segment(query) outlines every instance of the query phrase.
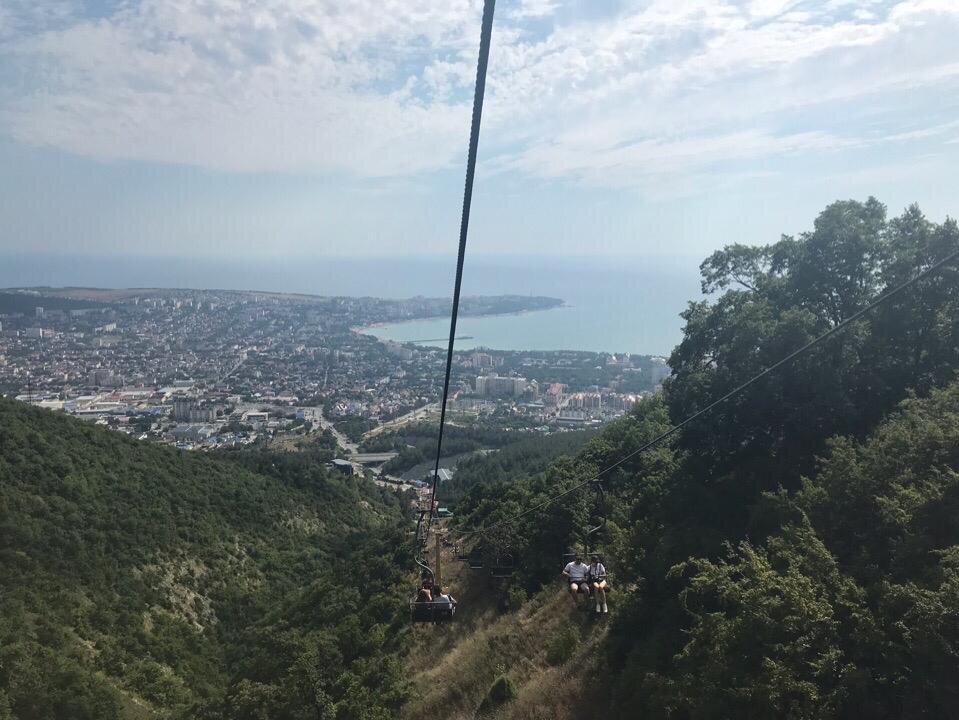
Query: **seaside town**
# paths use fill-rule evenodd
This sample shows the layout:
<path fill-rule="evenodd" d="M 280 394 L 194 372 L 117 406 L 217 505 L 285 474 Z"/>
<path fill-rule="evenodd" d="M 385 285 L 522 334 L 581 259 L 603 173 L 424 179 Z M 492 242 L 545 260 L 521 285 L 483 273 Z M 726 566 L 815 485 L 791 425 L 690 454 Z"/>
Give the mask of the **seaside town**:
<path fill-rule="evenodd" d="M 136 436 L 191 449 L 210 449 L 250 444 L 329 429 L 343 452 L 355 454 L 362 440 L 433 416 L 441 392 L 445 350 L 375 338 L 367 328 L 377 324 L 432 317 L 448 312 L 449 300 L 424 298 L 392 300 L 228 291 L 168 290 L 63 290 L 38 289 L 0 292 L 0 392 L 24 402 L 60 411 Z M 669 374 L 664 358 L 574 351 L 499 351 L 483 349 L 456 354 L 449 412 L 547 433 L 561 428 L 597 426 L 623 414 Z M 545 310 L 561 305 L 560 299 L 538 297 L 498 296 L 464 299 L 461 312 L 466 316 Z"/>

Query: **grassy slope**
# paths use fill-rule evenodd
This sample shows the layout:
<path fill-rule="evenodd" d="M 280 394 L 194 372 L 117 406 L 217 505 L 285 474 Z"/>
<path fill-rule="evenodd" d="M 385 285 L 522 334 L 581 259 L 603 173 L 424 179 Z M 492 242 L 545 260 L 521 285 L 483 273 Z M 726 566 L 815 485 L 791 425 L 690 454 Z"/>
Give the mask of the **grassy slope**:
<path fill-rule="evenodd" d="M 559 582 L 549 586 L 514 611 L 498 609 L 507 588 L 492 583 L 481 571 L 471 571 L 463 564 L 445 558 L 444 579 L 460 602 L 456 624 L 417 627 L 412 635 L 406 670 L 412 681 L 411 698 L 403 708 L 402 718 L 442 717 L 454 720 L 488 716 L 506 720 L 575 720 L 594 716 L 606 706 L 600 681 L 604 656 L 599 651 L 607 626 L 590 612 L 573 610 L 571 601 Z M 517 688 L 517 699 L 486 714 L 477 711 L 499 674 L 505 674 Z M 553 665 L 547 659 L 549 647 L 567 632 L 576 636 L 575 650 L 566 661 Z"/>
<path fill-rule="evenodd" d="M 598 681 L 605 675 L 602 645 L 607 625 L 592 614 L 574 610 L 563 586 L 558 582 L 546 587 L 516 610 L 503 611 L 510 586 L 505 580 L 493 581 L 481 571 L 472 571 L 452 558 L 446 550 L 443 561 L 443 581 L 460 601 L 456 624 L 414 627 L 406 668 L 413 686 L 402 716 L 410 720 L 439 715 L 455 720 L 495 714 L 497 718 L 570 720 L 593 717 L 608 705 L 604 684 Z M 497 452 L 471 459 L 455 478 L 460 493 L 476 482 L 506 482 L 540 471 L 562 456 L 575 454 L 596 432 L 589 431 L 546 437 L 526 437 Z M 493 711 L 478 716 L 478 709 L 499 675 L 505 674 L 516 687 L 517 698 Z M 573 639 L 573 652 L 561 662 L 548 651 L 565 637 Z M 557 558 L 557 577 L 562 564 Z"/>

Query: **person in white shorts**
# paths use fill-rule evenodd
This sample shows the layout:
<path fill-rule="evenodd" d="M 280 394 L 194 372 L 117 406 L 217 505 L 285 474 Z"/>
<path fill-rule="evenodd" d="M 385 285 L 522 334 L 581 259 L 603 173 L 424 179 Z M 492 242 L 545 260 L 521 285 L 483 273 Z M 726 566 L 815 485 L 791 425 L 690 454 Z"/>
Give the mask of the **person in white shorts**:
<path fill-rule="evenodd" d="M 607 583 L 607 572 L 605 567 L 598 556 L 592 556 L 590 565 L 588 567 L 588 579 L 591 586 L 596 602 L 596 612 L 608 613 L 606 597 Z"/>
<path fill-rule="evenodd" d="M 563 570 L 563 574 L 567 579 L 569 591 L 574 600 L 574 604 L 578 604 L 578 593 L 588 593 L 588 574 L 589 566 L 583 563 L 581 555 L 577 554 L 572 562 L 568 563 Z"/>

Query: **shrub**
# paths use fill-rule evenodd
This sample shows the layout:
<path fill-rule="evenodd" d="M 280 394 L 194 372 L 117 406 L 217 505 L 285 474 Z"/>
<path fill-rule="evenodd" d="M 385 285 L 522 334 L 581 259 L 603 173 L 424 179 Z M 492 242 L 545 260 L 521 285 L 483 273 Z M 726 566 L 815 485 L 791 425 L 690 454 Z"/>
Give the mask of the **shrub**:
<path fill-rule="evenodd" d="M 512 587 L 508 589 L 506 596 L 506 608 L 510 611 L 515 611 L 522 607 L 528 598 L 526 591 L 521 587 Z"/>
<path fill-rule="evenodd" d="M 554 667 L 563 664 L 572 658 L 578 643 L 578 636 L 576 630 L 572 627 L 567 626 L 558 632 L 549 642 L 546 649 L 546 662 Z"/>
<path fill-rule="evenodd" d="M 517 692 L 513 681 L 505 675 L 500 675 L 494 682 L 482 703 L 480 707 L 481 712 L 495 708 L 513 700 L 517 697 Z"/>

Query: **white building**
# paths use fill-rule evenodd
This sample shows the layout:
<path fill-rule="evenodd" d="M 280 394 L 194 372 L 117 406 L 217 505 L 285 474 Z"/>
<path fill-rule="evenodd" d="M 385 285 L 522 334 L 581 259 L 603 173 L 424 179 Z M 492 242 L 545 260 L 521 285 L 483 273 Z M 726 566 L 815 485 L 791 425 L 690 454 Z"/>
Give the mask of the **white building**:
<path fill-rule="evenodd" d="M 667 363 L 665 358 L 659 357 L 651 358 L 650 375 L 651 373 L 651 381 L 654 386 L 660 384 L 671 375 L 671 371 Z"/>
<path fill-rule="evenodd" d="M 518 377 L 504 377 L 492 375 L 486 376 L 478 376 L 476 380 L 476 395 L 495 397 L 517 397 L 521 396 L 526 392 L 528 383 L 526 378 Z"/>
<path fill-rule="evenodd" d="M 471 362 L 473 367 L 479 368 L 481 367 L 492 368 L 494 364 L 493 357 L 489 354 L 476 352 L 471 357 Z"/>

